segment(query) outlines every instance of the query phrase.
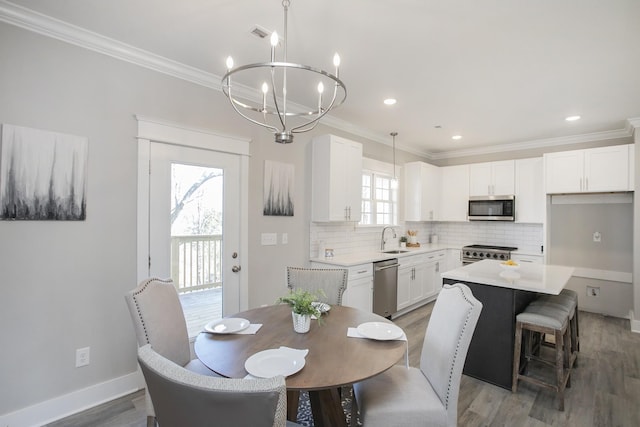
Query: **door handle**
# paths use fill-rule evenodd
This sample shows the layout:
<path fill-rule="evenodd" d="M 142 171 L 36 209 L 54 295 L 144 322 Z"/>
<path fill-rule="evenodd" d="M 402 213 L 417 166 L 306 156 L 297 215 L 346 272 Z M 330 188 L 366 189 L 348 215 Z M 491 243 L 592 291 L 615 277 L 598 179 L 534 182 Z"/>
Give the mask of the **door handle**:
<path fill-rule="evenodd" d="M 241 268 L 241 266 L 234 265 L 231 270 L 232 270 L 232 272 L 236 273 L 240 272 Z"/>

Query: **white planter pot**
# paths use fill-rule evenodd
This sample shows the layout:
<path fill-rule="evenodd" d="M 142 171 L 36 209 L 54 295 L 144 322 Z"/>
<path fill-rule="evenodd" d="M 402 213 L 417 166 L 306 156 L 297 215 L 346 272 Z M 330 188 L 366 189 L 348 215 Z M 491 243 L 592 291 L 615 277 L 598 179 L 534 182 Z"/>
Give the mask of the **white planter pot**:
<path fill-rule="evenodd" d="M 309 332 L 310 328 L 311 320 L 311 316 L 307 315 L 302 315 L 292 312 L 293 325 L 295 332 L 300 333 L 305 333 Z"/>

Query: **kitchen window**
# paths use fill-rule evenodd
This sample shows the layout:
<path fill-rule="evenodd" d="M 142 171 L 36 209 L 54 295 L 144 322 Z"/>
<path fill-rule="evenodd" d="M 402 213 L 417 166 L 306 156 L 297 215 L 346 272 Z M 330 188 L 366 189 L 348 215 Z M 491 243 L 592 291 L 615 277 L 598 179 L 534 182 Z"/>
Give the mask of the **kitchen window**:
<path fill-rule="evenodd" d="M 360 225 L 393 225 L 397 224 L 397 184 L 392 176 L 370 171 L 364 171 L 362 177 L 362 215 Z"/>

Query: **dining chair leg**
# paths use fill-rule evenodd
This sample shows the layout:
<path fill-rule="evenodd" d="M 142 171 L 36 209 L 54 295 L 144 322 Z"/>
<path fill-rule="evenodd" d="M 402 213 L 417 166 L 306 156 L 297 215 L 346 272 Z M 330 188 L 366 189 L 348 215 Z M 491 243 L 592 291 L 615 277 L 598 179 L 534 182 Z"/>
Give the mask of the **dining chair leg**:
<path fill-rule="evenodd" d="M 347 427 L 345 414 L 342 409 L 338 388 L 315 390 L 309 392 L 309 399 L 311 406 L 315 427 Z"/>
<path fill-rule="evenodd" d="M 300 391 L 296 390 L 287 390 L 287 420 L 293 422 L 297 422 L 297 420 L 299 401 Z"/>
<path fill-rule="evenodd" d="M 349 426 L 354 427 L 358 425 L 357 421 L 358 419 L 358 407 L 353 387 L 350 387 L 351 393 L 351 403 L 350 422 Z"/>

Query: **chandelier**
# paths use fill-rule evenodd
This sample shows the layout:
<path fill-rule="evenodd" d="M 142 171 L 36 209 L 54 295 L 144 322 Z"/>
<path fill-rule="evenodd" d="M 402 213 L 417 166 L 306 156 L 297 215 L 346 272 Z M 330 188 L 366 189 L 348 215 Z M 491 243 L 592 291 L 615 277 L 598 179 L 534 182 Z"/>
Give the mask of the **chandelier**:
<path fill-rule="evenodd" d="M 287 58 L 287 17 L 290 0 L 282 0 L 284 12 L 284 29 L 281 60 L 277 60 L 276 49 L 280 43 L 280 38 L 274 30 L 271 35 L 271 53 L 269 62 L 252 63 L 234 68 L 233 59 L 228 57 L 226 63 L 227 72 L 222 78 L 222 89 L 236 112 L 251 122 L 269 129 L 275 136 L 275 142 L 285 144 L 293 142 L 293 134 L 312 130 L 322 118 L 332 109 L 340 105 L 345 101 L 347 94 L 345 85 L 339 78 L 340 56 L 336 53 L 333 59 L 335 74 L 310 66 L 289 62 Z M 250 80 L 255 81 L 255 73 L 263 82 L 255 101 L 241 101 L 233 86 L 233 82 Z M 293 83 L 296 88 L 305 87 L 310 89 L 300 94 L 304 103 L 315 106 L 311 108 L 306 107 L 291 109 L 292 102 L 287 89 L 288 83 Z M 326 85 L 334 88 L 329 97 L 324 95 Z"/>

